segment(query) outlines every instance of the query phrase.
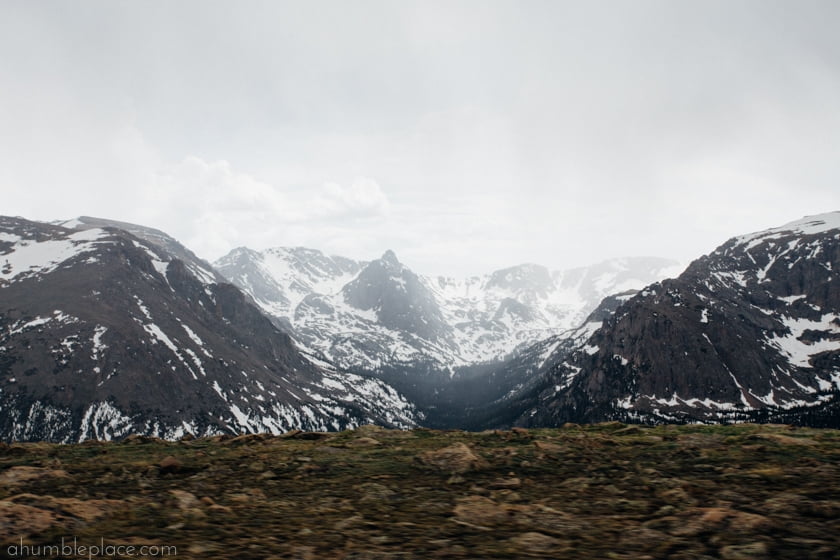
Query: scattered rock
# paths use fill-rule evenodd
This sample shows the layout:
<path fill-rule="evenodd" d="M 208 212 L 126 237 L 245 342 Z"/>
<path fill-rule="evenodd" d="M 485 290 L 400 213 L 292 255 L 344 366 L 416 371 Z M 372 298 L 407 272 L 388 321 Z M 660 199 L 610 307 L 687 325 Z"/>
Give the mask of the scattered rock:
<path fill-rule="evenodd" d="M 361 435 L 369 435 L 367 436 L 384 433 L 388 430 L 380 426 L 373 424 L 367 424 L 357 427 L 354 431 L 355 433 Z"/>
<path fill-rule="evenodd" d="M 424 452 L 418 456 L 419 461 L 424 464 L 435 467 L 441 471 L 453 474 L 462 474 L 472 470 L 476 470 L 485 466 L 486 462 L 474 453 L 469 447 L 462 443 L 457 443 L 441 449 Z"/>
<path fill-rule="evenodd" d="M 364 523 L 364 518 L 359 515 L 354 515 L 344 519 L 335 523 L 334 528 L 339 531 L 346 531 L 349 529 L 360 526 Z"/>
<path fill-rule="evenodd" d="M 840 501 L 834 500 L 813 500 L 803 507 L 804 513 L 819 518 L 832 519 L 836 519 L 840 518 Z"/>
<path fill-rule="evenodd" d="M 6 501 L 18 505 L 23 505 L 40 509 L 56 514 L 58 519 L 72 518 L 85 523 L 93 522 L 125 507 L 127 503 L 121 500 L 100 499 L 90 500 L 81 500 L 73 498 L 58 498 L 46 495 L 20 494 L 9 498 Z"/>
<path fill-rule="evenodd" d="M 206 557 L 210 555 L 208 553 L 220 550 L 220 545 L 217 543 L 206 541 L 204 542 L 194 542 L 187 547 L 187 551 L 195 557 Z"/>
<path fill-rule="evenodd" d="M 767 499 L 761 509 L 769 513 L 797 514 L 797 512 L 806 508 L 809 500 L 805 497 L 795 493 L 784 492 Z"/>
<path fill-rule="evenodd" d="M 509 522 L 512 516 L 512 511 L 506 506 L 501 505 L 486 497 L 474 495 L 459 499 L 453 511 L 456 520 L 466 524 L 489 529 L 491 526 L 502 523 Z"/>
<path fill-rule="evenodd" d="M 381 484 L 377 483 L 365 483 L 360 485 L 354 486 L 354 489 L 360 492 L 362 496 L 359 501 L 363 503 L 366 502 L 379 502 L 387 500 L 396 495 L 396 492 Z"/>
<path fill-rule="evenodd" d="M 563 544 L 563 541 L 545 534 L 537 532 L 526 532 L 509 540 L 519 550 L 529 553 L 548 553 L 555 550 Z"/>
<path fill-rule="evenodd" d="M 326 445 L 321 445 L 314 448 L 313 451 L 317 453 L 333 455 L 343 454 L 348 453 L 348 450 L 345 448 Z"/>
<path fill-rule="evenodd" d="M 207 507 L 207 512 L 219 513 L 230 514 L 234 511 L 229 507 L 217 504 L 213 504 Z"/>
<path fill-rule="evenodd" d="M 784 445 L 807 446 L 812 446 L 817 445 L 817 442 L 811 439 L 805 438 L 795 437 L 774 433 L 763 433 L 761 434 L 757 434 L 755 437 L 775 442 Z"/>
<path fill-rule="evenodd" d="M 726 507 L 713 507 L 709 508 L 690 508 L 673 520 L 672 526 L 668 532 L 674 536 L 691 537 L 710 532 L 719 532 L 724 529 L 741 534 L 746 534 L 765 531 L 773 526 L 772 522 L 765 516 L 745 512 Z"/>
<path fill-rule="evenodd" d="M 162 441 L 160 438 L 138 434 L 130 434 L 121 440 L 122 443 L 127 444 L 140 444 L 157 443 Z"/>
<path fill-rule="evenodd" d="M 349 441 L 347 444 L 350 447 L 372 447 L 381 445 L 381 442 L 373 438 L 369 437 L 361 437 Z"/>
<path fill-rule="evenodd" d="M 542 452 L 551 455 L 559 455 L 565 452 L 567 450 L 564 446 L 554 443 L 547 442 L 543 441 L 535 441 L 534 444 L 537 449 Z"/>
<path fill-rule="evenodd" d="M 47 545 L 58 535 L 126 534 L 176 546 L 188 556 L 217 557 L 222 549 L 253 558 L 368 558 L 409 560 L 423 558 L 564 558 L 589 559 L 750 560 L 769 558 L 833 558 L 840 540 L 833 528 L 840 515 L 840 500 L 834 491 L 840 472 L 836 459 L 840 444 L 835 431 L 791 430 L 783 434 L 794 439 L 813 438 L 815 446 L 754 437 L 772 430 L 756 426 L 645 428 L 637 435 L 600 425 L 564 430 L 532 430 L 529 438 L 502 431 L 500 437 L 455 431 L 418 431 L 415 439 L 377 428 L 341 432 L 325 442 L 274 438 L 230 446 L 203 437 L 188 446 L 162 441 L 140 448 L 141 436 L 119 443 L 78 445 L 20 444 L 23 455 L 8 454 L 11 445 L 0 446 L 0 546 L 12 538 Z M 667 437 L 668 441 L 640 445 L 652 433 Z M 743 446 L 753 440 L 766 450 L 753 452 Z M 167 467 L 178 475 L 157 476 Z"/>
<path fill-rule="evenodd" d="M 699 433 L 689 433 L 685 434 L 680 434 L 676 436 L 676 439 L 683 448 L 708 449 L 718 447 L 725 444 L 725 437 L 719 434 Z"/>
<path fill-rule="evenodd" d="M 573 490 L 577 492 L 585 491 L 592 485 L 594 481 L 592 478 L 584 477 L 573 477 L 565 480 L 560 483 L 561 487 Z"/>
<path fill-rule="evenodd" d="M 643 433 L 643 429 L 635 425 L 631 425 L 613 432 L 613 435 L 621 436 L 628 435 L 637 435 Z"/>
<path fill-rule="evenodd" d="M 325 468 L 317 464 L 309 463 L 302 463 L 296 470 L 300 475 L 298 476 L 304 476 L 320 472 Z"/>
<path fill-rule="evenodd" d="M 0 502 L 0 535 L 4 541 L 10 536 L 24 536 L 34 533 L 41 532 L 56 525 L 64 525 L 69 519 L 52 511 L 4 500 Z"/>
<path fill-rule="evenodd" d="M 497 479 L 489 484 L 489 488 L 513 488 L 521 486 L 521 480 L 516 477 L 510 477 L 512 478 Z"/>
<path fill-rule="evenodd" d="M 199 507 L 201 503 L 195 495 L 189 492 L 181 490 L 169 490 L 170 494 L 174 496 L 177 501 L 178 508 L 185 511 L 190 509 Z"/>
<path fill-rule="evenodd" d="M 566 535 L 573 534 L 583 529 L 585 523 L 568 514 L 541 504 L 527 505 L 521 505 L 506 503 L 501 504 L 487 497 L 476 495 L 460 498 L 453 510 L 454 520 L 463 524 L 487 530 L 496 525 L 514 525 L 524 529 L 529 529 L 541 532 Z"/>
<path fill-rule="evenodd" d="M 692 497 L 681 487 L 677 487 L 659 492 L 657 496 L 668 504 L 676 506 L 692 506 L 697 505 L 697 500 Z"/>
<path fill-rule="evenodd" d="M 272 438 L 272 434 L 262 433 L 257 434 L 244 434 L 233 437 L 225 441 L 225 443 L 230 445 L 251 443 L 258 442 L 262 442 Z"/>
<path fill-rule="evenodd" d="M 46 478 L 66 478 L 70 475 L 64 470 L 29 466 L 14 466 L 0 473 L 0 486 L 11 487 L 19 486 L 34 481 Z"/>
<path fill-rule="evenodd" d="M 159 470 L 160 474 L 173 474 L 179 472 L 183 466 L 182 462 L 178 459 L 172 456 L 167 456 L 158 463 Z"/>
<path fill-rule="evenodd" d="M 313 441 L 327 439 L 333 437 L 331 434 L 323 432 L 313 432 L 297 430 L 292 430 L 278 437 L 286 439 L 292 439 Z"/>
<path fill-rule="evenodd" d="M 237 503 L 247 504 L 255 502 L 260 502 L 266 499 L 265 493 L 260 488 L 248 488 L 241 492 L 233 492 L 226 495 L 226 501 Z"/>
<path fill-rule="evenodd" d="M 320 557 L 316 553 L 316 548 L 309 546 L 289 546 L 289 552 L 290 556 L 287 557 L 297 560 L 316 560 Z"/>
<path fill-rule="evenodd" d="M 729 526 L 732 531 L 738 533 L 762 533 L 773 527 L 774 523 L 767 517 L 762 515 L 735 510 L 731 510 L 732 514 L 729 519 Z"/>
<path fill-rule="evenodd" d="M 303 433 L 302 430 L 296 429 L 292 429 L 278 436 L 279 438 L 283 439 L 287 439 L 294 438 L 299 434 Z"/>
<path fill-rule="evenodd" d="M 23 456 L 28 454 L 27 446 L 19 443 L 14 443 L 10 445 L 8 445 L 4 448 L 3 453 L 11 456 Z"/>
<path fill-rule="evenodd" d="M 562 536 L 576 535 L 588 529 L 588 522 L 576 516 L 542 504 L 509 506 L 517 511 L 516 522 L 522 527 Z"/>
<path fill-rule="evenodd" d="M 763 542 L 755 542 L 742 545 L 735 545 L 723 547 L 720 552 L 722 560 L 753 560 L 757 558 L 768 558 L 768 546 Z"/>

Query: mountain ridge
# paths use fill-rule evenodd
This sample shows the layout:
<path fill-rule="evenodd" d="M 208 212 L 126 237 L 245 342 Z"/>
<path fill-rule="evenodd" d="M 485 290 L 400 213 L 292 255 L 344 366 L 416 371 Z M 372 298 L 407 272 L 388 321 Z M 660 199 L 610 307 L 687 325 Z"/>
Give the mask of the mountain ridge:
<path fill-rule="evenodd" d="M 593 421 L 622 418 L 639 421 L 728 421 L 789 416 L 786 411 L 809 408 L 812 415 L 825 408 L 827 422 L 836 422 L 836 404 L 840 390 L 840 211 L 804 218 L 775 228 L 731 238 L 714 251 L 692 262 L 681 276 L 650 285 L 620 307 L 598 330 L 571 352 L 556 356 L 539 395 L 532 395 L 532 406 L 518 418 L 523 425 L 552 425 L 566 421 Z"/>
<path fill-rule="evenodd" d="M 321 277 L 300 279 L 299 248 L 273 248 L 262 252 L 237 249 L 213 263 L 222 274 L 252 296 L 268 314 L 288 328 L 295 340 L 347 368 L 376 369 L 391 362 L 403 364 L 415 362 L 451 376 L 454 368 L 495 361 L 542 338 L 574 328 L 610 293 L 642 286 L 680 267 L 675 261 L 653 258 L 616 259 L 588 267 L 552 272 L 540 265 L 524 264 L 465 279 L 421 276 L 404 266 L 390 249 L 379 259 L 367 262 L 350 261 L 339 273 L 329 268 Z M 327 256 L 317 250 L 307 250 L 315 262 L 330 262 L 341 257 Z M 383 293 L 389 295 L 384 318 L 381 310 L 370 312 L 383 301 L 373 301 Z"/>
<path fill-rule="evenodd" d="M 334 429 L 374 422 L 406 427 L 417 424 L 413 406 L 384 382 L 338 371 L 298 352 L 290 337 L 273 325 L 245 294 L 227 282 L 217 284 L 215 270 L 204 270 L 201 261 L 184 262 L 163 248 L 181 246 L 153 232 L 154 243 L 101 221 L 73 223 L 78 229 L 0 216 L 0 408 L 0 437 L 7 439 L 43 439 L 73 441 L 90 438 L 109 439 L 135 432 L 173 438 L 188 433 L 195 435 L 262 431 L 279 432 L 295 428 Z"/>

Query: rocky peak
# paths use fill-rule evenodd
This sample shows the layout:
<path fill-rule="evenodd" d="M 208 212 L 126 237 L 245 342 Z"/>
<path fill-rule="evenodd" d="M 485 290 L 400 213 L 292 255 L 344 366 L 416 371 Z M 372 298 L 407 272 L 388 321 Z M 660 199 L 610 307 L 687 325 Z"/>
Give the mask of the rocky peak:
<path fill-rule="evenodd" d="M 342 288 L 342 293 L 346 301 L 352 306 L 362 310 L 374 310 L 380 323 L 385 327 L 417 335 L 428 340 L 436 340 L 449 329 L 433 294 L 423 280 L 415 273 L 400 263 L 391 250 L 385 252 L 382 258 L 371 262 L 361 271 L 357 277 Z"/>
<path fill-rule="evenodd" d="M 840 387 L 840 260 L 840 214 L 832 213 L 799 220 L 781 227 L 730 239 L 714 252 L 693 262 L 680 277 L 650 285 L 627 302 L 577 349 L 554 365 L 551 382 L 569 389 L 543 398 L 550 404 L 542 407 L 530 421 L 541 423 L 571 419 L 571 411 L 585 421 L 608 418 L 717 420 L 752 419 L 759 410 L 764 414 L 783 414 L 795 407 L 811 408 L 813 413 L 835 401 Z"/>
<path fill-rule="evenodd" d="M 384 252 L 382 256 L 379 260 L 385 267 L 392 269 L 401 269 L 402 266 L 396 255 L 393 251 L 389 249 Z"/>

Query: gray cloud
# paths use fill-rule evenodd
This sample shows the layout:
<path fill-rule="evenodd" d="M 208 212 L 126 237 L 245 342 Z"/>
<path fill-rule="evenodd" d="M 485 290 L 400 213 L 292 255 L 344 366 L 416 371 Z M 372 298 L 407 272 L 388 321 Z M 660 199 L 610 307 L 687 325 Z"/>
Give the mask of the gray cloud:
<path fill-rule="evenodd" d="M 0 180 L 6 212 L 44 219 L 94 214 L 143 222 L 169 231 L 210 259 L 231 247 L 305 244 L 368 259 L 390 247 L 419 271 L 477 272 L 526 260 L 559 266 L 583 264 L 612 256 L 654 254 L 689 260 L 729 237 L 840 206 L 840 103 L 840 42 L 833 26 L 840 14 L 837 2 L 606 2 L 177 2 L 5 2 L 0 28 Z"/>

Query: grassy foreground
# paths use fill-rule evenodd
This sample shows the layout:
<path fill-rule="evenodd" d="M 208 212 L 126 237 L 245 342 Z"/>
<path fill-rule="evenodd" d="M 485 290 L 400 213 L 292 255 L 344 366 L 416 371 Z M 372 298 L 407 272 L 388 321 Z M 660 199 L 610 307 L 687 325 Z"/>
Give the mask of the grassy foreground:
<path fill-rule="evenodd" d="M 122 442 L 73 444 L 0 444 L 0 558 L 110 558 L 108 551 L 77 548 L 104 545 L 119 557 L 216 559 L 434 559 L 439 558 L 666 559 L 840 558 L 840 431 L 756 425 L 639 427 L 610 423 L 557 429 L 473 433 L 456 431 L 391 431 L 370 426 L 336 434 L 294 433 L 278 437 L 258 435 L 173 442 L 134 436 Z M 75 542 L 74 554 L 53 554 L 64 538 L 65 547 Z"/>

